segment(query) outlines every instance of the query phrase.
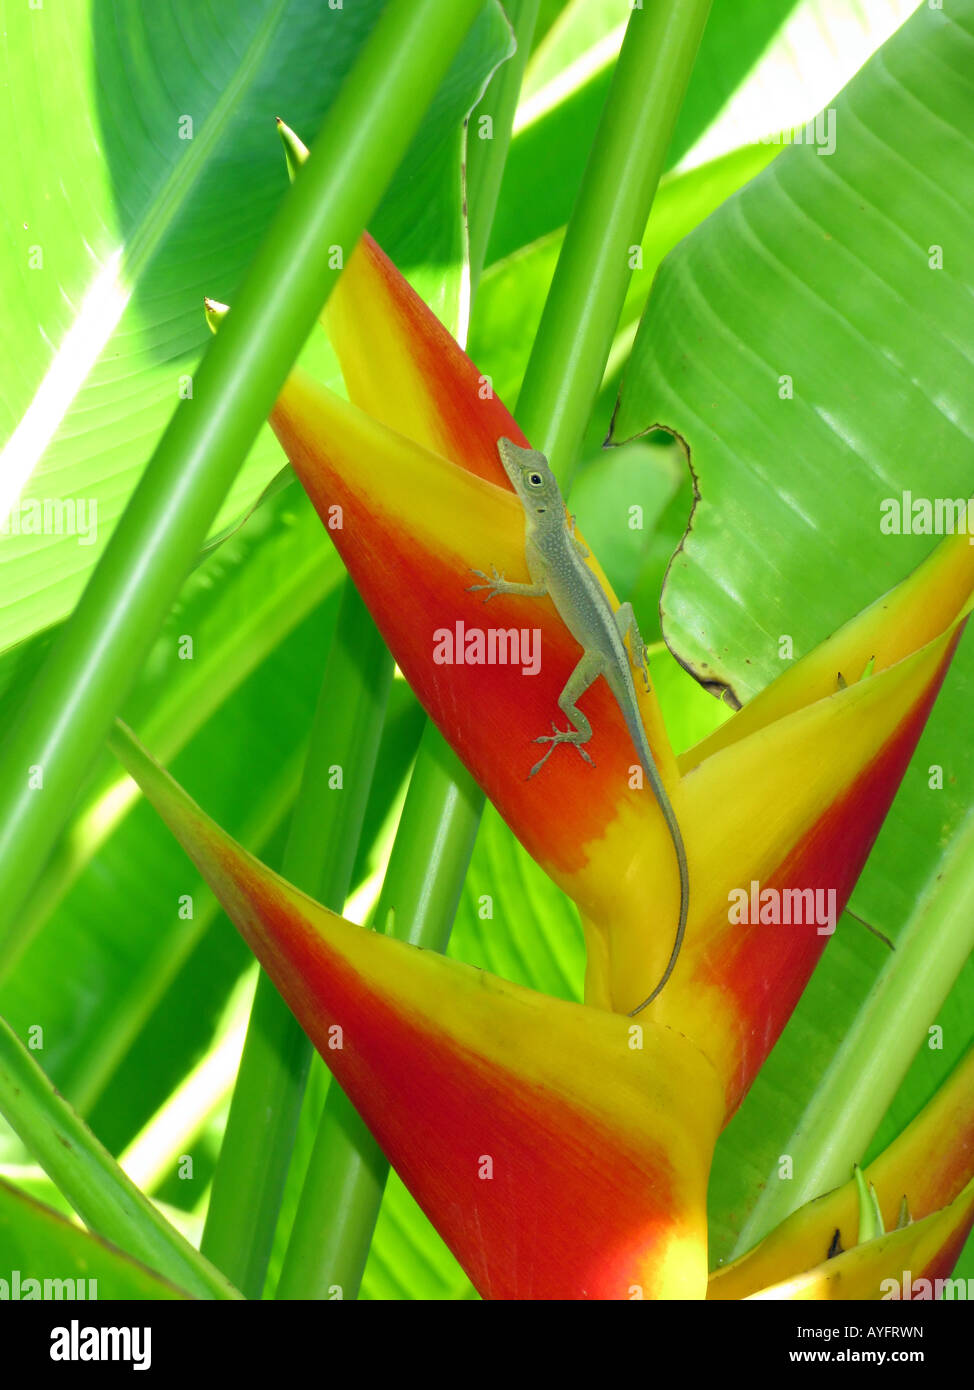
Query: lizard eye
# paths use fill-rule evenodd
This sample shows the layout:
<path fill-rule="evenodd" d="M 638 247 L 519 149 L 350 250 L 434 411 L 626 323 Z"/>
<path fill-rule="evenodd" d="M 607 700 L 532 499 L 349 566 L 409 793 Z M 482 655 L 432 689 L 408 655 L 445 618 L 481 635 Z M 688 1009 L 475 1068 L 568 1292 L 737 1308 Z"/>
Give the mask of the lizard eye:
<path fill-rule="evenodd" d="M 541 485 L 543 480 L 540 474 L 536 473 L 529 474 L 529 478 L 528 480 L 531 485 L 536 487 Z"/>

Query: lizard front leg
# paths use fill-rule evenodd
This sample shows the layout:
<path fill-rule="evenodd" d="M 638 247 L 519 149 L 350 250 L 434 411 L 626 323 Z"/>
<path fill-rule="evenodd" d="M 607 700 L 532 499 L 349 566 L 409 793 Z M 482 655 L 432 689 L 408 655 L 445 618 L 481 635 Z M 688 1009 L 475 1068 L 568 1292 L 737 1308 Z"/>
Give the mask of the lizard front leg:
<path fill-rule="evenodd" d="M 598 677 L 604 673 L 604 662 L 600 653 L 584 653 L 558 698 L 558 706 L 574 728 L 560 731 L 552 721 L 553 734 L 538 736 L 533 742 L 552 744 L 549 749 L 528 774 L 528 780 L 538 772 L 560 743 L 569 743 L 574 745 L 583 759 L 594 767 L 594 762 L 585 748 L 580 746 L 589 741 L 592 735 L 591 721 L 578 709 L 577 702 Z"/>
<path fill-rule="evenodd" d="M 472 592 L 488 589 L 483 602 L 486 603 L 493 597 L 500 594 L 509 594 L 532 597 L 543 597 L 547 592 L 547 588 L 543 581 L 527 583 L 509 581 L 492 564 L 490 576 L 478 569 L 472 569 L 470 572 L 487 582 L 466 586 L 466 592 Z"/>
<path fill-rule="evenodd" d="M 480 570 L 474 569 L 470 571 L 487 582 L 466 587 L 468 592 L 488 589 L 483 602 L 486 603 L 493 597 L 500 594 L 506 594 L 530 597 L 544 597 L 548 592 L 544 560 L 530 536 L 525 542 L 525 559 L 530 577 L 530 582 L 526 583 L 507 580 L 492 563 L 490 576 Z"/>

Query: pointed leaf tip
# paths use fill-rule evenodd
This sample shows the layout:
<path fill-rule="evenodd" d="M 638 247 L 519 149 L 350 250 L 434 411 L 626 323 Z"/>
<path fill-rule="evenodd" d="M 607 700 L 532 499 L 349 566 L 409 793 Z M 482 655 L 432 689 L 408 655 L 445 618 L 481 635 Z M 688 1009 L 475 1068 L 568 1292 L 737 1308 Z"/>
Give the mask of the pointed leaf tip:
<path fill-rule="evenodd" d="M 859 1203 L 858 1244 L 863 1244 L 885 1234 L 885 1228 L 874 1184 L 867 1181 L 859 1165 L 854 1165 L 854 1177 Z"/>
<path fill-rule="evenodd" d="M 913 1218 L 911 1214 L 907 1195 L 903 1194 L 900 1205 L 897 1220 L 896 1229 L 902 1229 L 913 1224 Z"/>
<path fill-rule="evenodd" d="M 307 160 L 309 153 L 308 148 L 297 135 L 281 118 L 277 116 L 276 120 L 278 131 L 283 143 L 289 178 L 293 182 L 302 164 Z"/>
<path fill-rule="evenodd" d="M 204 297 L 204 312 L 207 324 L 212 333 L 216 333 L 229 311 L 229 306 L 209 297 Z"/>

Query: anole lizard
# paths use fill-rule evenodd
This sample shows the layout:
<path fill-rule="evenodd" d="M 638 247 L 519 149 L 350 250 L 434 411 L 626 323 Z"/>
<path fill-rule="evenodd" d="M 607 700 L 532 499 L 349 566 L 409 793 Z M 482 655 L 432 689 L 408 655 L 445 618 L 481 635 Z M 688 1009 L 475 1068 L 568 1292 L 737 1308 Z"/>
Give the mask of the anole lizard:
<path fill-rule="evenodd" d="M 652 755 L 640 714 L 625 638 L 629 635 L 634 659 L 649 689 L 646 651 L 630 603 L 624 603 L 615 612 L 595 575 L 584 562 L 589 553 L 574 536 L 574 518 L 568 518 L 558 485 L 544 455 L 502 438 L 497 442 L 501 463 L 524 508 L 526 520 L 525 558 L 531 583 L 508 582 L 493 566 L 490 577 L 478 569 L 472 572 L 486 582 L 469 586 L 470 591 L 487 590 L 484 603 L 499 593 L 539 598 L 547 594 L 584 653 L 559 696 L 558 705 L 573 727 L 560 731 L 552 721 L 553 734 L 539 736 L 535 741 L 552 745 L 527 776 L 535 776 L 560 743 L 573 744 L 586 762 L 593 763 L 584 745 L 592 736 L 591 723 L 576 703 L 599 676 L 604 676 L 621 711 L 629 733 L 672 837 L 680 876 L 680 911 L 675 941 L 665 972 L 651 994 L 629 1016 L 636 1016 L 660 993 L 674 969 L 683 941 L 688 911 L 689 887 L 686 854 L 679 825 Z"/>

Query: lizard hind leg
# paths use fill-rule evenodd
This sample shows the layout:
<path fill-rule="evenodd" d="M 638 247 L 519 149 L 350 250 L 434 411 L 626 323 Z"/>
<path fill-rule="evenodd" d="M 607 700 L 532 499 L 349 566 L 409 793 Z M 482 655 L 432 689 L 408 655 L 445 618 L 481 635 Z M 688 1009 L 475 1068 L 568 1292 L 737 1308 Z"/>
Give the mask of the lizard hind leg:
<path fill-rule="evenodd" d="M 558 706 L 574 728 L 560 730 L 552 721 L 552 734 L 538 736 L 533 742 L 551 744 L 546 753 L 532 768 L 528 775 L 528 781 L 540 770 L 559 744 L 566 743 L 574 745 L 582 758 L 594 768 L 594 761 L 583 745 L 592 738 L 592 726 L 585 714 L 578 709 L 577 702 L 602 672 L 602 660 L 585 653 L 574 669 L 558 699 Z"/>
<path fill-rule="evenodd" d="M 539 743 L 550 743 L 550 747 L 544 755 L 532 768 L 528 775 L 527 781 L 538 773 L 547 761 L 559 743 L 570 743 L 574 745 L 583 759 L 594 767 L 594 762 L 589 753 L 581 745 L 591 737 L 591 727 L 588 725 L 588 731 L 574 729 L 562 730 L 552 721 L 553 734 L 539 736 L 532 741 Z"/>

